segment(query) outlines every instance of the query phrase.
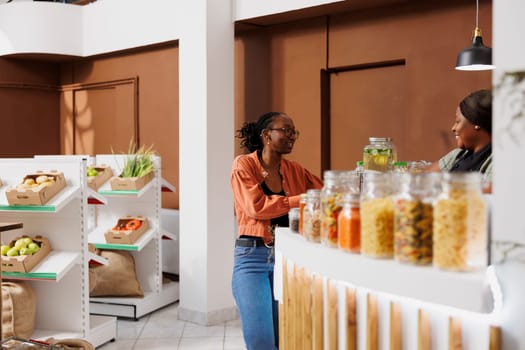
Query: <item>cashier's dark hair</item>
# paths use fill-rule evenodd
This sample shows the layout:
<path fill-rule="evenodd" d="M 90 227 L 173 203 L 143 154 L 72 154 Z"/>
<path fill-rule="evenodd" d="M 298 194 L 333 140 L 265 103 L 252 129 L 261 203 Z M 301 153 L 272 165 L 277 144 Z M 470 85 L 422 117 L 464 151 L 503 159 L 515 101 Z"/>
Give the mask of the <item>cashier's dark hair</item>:
<path fill-rule="evenodd" d="M 241 128 L 237 132 L 237 138 L 241 139 L 240 146 L 246 150 L 250 153 L 264 148 L 264 144 L 262 140 L 262 131 L 268 128 L 274 120 L 276 116 L 282 115 L 285 113 L 277 112 L 269 112 L 260 116 L 256 122 L 245 122 Z"/>
<path fill-rule="evenodd" d="M 459 107 L 461 112 L 466 119 L 473 124 L 478 126 L 485 130 L 490 134 L 492 133 L 492 94 L 490 90 L 480 90 L 473 92 L 467 96 L 460 102 Z"/>

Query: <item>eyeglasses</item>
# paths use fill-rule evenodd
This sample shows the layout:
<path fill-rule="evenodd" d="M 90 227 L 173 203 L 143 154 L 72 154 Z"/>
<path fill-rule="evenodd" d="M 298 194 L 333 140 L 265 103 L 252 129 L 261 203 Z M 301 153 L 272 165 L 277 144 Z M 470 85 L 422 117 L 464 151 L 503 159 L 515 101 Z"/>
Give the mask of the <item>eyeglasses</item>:
<path fill-rule="evenodd" d="M 272 130 L 280 131 L 284 133 L 286 137 L 290 138 L 293 137 L 298 138 L 300 133 L 298 130 L 290 128 L 283 127 L 281 128 L 268 128 L 268 130 Z"/>

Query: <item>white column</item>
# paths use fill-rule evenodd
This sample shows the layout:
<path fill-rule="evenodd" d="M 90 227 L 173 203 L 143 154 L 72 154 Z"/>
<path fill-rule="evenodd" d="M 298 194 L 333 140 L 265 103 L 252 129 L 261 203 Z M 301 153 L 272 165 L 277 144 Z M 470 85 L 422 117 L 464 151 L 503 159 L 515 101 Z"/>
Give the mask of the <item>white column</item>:
<path fill-rule="evenodd" d="M 192 0 L 185 8 L 179 45 L 180 141 L 180 295 L 179 318 L 201 324 L 208 325 L 235 318 L 237 314 L 231 291 L 231 274 L 233 262 L 234 229 L 233 204 L 229 178 L 234 152 L 233 60 L 234 30 L 232 18 L 232 0 Z"/>
<path fill-rule="evenodd" d="M 523 336 L 525 329 L 523 310 L 525 308 L 523 276 L 525 269 L 523 258 L 525 254 L 525 222 L 524 218 L 525 180 L 525 80 L 513 83 L 507 79 L 505 84 L 501 85 L 502 77 L 506 74 L 518 72 L 525 75 L 525 47 L 522 43 L 525 35 L 525 28 L 522 23 L 525 15 L 525 2 L 521 0 L 493 0 L 493 59 L 497 68 L 493 76 L 494 93 L 493 126 L 494 179 L 493 188 L 493 223 L 492 227 L 494 260 L 498 262 L 496 269 L 502 286 L 503 298 L 503 309 L 496 315 L 498 324 L 503 327 L 503 350 L 524 348 Z M 510 249 L 507 259 L 501 263 L 503 249 Z"/>

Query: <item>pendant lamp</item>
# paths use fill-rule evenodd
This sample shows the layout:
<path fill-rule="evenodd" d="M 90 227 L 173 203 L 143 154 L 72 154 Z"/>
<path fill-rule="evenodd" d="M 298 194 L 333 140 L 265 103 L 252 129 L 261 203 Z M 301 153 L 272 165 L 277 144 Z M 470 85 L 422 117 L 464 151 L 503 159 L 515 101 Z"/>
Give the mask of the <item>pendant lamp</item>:
<path fill-rule="evenodd" d="M 495 67 L 492 63 L 492 49 L 483 44 L 481 30 L 478 25 L 479 0 L 476 0 L 476 26 L 473 34 L 472 45 L 462 50 L 457 56 L 456 69 L 459 70 L 471 71 L 488 70 L 494 69 Z"/>

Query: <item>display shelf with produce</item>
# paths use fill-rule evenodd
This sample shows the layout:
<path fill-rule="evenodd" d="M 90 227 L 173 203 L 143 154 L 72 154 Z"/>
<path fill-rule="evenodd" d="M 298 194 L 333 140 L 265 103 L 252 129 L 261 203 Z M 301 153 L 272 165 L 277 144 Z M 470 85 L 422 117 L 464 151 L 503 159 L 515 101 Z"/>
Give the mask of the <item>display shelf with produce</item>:
<path fill-rule="evenodd" d="M 78 156 L 47 156 L 30 159 L 0 159 L 0 168 L 5 169 L 4 176 L 6 186 L 0 194 L 0 222 L 23 222 L 23 228 L 2 233 L 2 242 L 6 244 L 22 236 L 36 237 L 40 236 L 47 239 L 52 250 L 28 272 L 21 272 L 3 271 L 3 279 L 24 280 L 34 289 L 36 297 L 36 313 L 35 326 L 31 338 L 35 339 L 58 338 L 83 338 L 97 346 L 116 338 L 116 317 L 98 318 L 94 321 L 89 313 L 87 236 L 85 219 L 87 215 L 86 159 Z M 26 174 L 44 169 L 55 169 L 63 173 L 67 185 L 43 205 L 8 205 L 4 190 L 20 183 Z M 93 323 L 97 324 L 97 330 L 90 328 Z"/>
<path fill-rule="evenodd" d="M 97 194 L 103 198 L 104 205 L 97 205 L 93 212 L 95 225 L 89 234 L 89 242 L 99 249 L 108 250 L 122 250 L 129 251 L 134 258 L 137 278 L 144 292 L 144 298 L 110 296 L 104 297 L 90 297 L 90 309 L 93 314 L 109 315 L 135 319 L 179 300 L 179 285 L 177 281 L 164 282 L 162 270 L 162 247 L 161 243 L 164 233 L 161 229 L 161 220 L 160 216 L 162 188 L 176 189 L 161 178 L 161 158 L 153 155 L 154 177 L 139 190 L 112 190 L 109 181 L 99 188 Z M 114 227 L 119 218 L 128 216 L 146 217 L 148 222 L 148 229 L 137 241 L 131 244 L 107 243 L 105 233 Z M 112 155 L 95 155 L 96 163 L 109 166 L 115 177 L 122 173 L 122 167 L 129 155 Z"/>

